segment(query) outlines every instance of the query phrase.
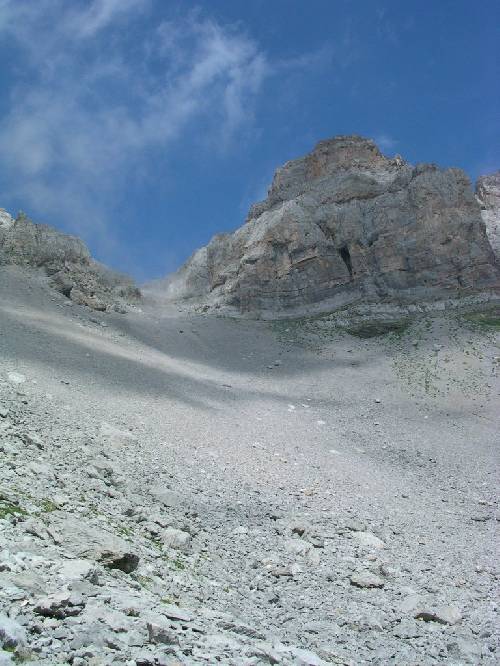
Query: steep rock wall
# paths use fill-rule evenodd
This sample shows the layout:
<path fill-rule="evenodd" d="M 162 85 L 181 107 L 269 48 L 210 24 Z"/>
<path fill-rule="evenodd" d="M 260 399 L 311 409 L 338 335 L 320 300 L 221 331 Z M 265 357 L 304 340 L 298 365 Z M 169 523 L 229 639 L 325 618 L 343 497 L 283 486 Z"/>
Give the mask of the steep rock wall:
<path fill-rule="evenodd" d="M 453 297 L 500 288 L 499 268 L 487 238 L 479 206 L 467 176 L 460 169 L 441 169 L 431 164 L 410 165 L 398 156 L 392 159 L 384 157 L 372 141 L 356 136 L 341 136 L 319 143 L 309 155 L 286 164 L 276 172 L 266 200 L 253 206 L 244 225 L 233 233 L 216 236 L 164 284 L 165 293 L 172 298 L 195 298 L 209 306 L 229 306 L 243 313 L 292 311 L 323 302 L 333 307 L 356 301 L 407 301 Z"/>

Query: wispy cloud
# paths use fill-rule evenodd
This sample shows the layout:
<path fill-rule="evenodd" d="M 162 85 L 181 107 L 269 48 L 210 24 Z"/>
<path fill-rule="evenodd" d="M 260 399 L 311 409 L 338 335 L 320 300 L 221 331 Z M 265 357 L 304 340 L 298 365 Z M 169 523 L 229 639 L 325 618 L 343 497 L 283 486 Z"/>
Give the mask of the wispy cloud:
<path fill-rule="evenodd" d="M 227 145 L 251 119 L 254 102 L 270 70 L 266 58 L 253 40 L 230 26 L 221 25 L 197 12 L 152 28 L 147 25 L 149 2 L 145 0 L 97 0 L 69 3 L 58 0 L 0 0 L 0 38 L 8 39 L 22 68 L 14 78 L 6 115 L 0 119 L 0 152 L 3 164 L 8 166 L 7 180 L 10 191 L 48 215 L 54 211 L 65 212 L 78 232 L 84 226 L 105 234 L 105 208 L 133 170 L 141 170 L 154 153 L 162 154 L 185 133 L 198 133 L 204 141 L 209 134 L 219 145 Z M 142 30 L 122 30 L 124 22 L 135 23 L 145 21 Z"/>
<path fill-rule="evenodd" d="M 271 62 L 259 44 L 238 25 L 223 24 L 197 8 L 159 23 L 153 0 L 0 0 L 0 49 L 8 47 L 7 89 L 2 96 L 3 113 L 0 117 L 0 182 L 11 200 L 22 201 L 22 207 L 42 221 L 56 221 L 84 237 L 109 259 L 121 260 L 120 224 L 110 220 L 125 198 L 126 188 L 142 179 L 158 178 L 157 165 L 168 166 L 169 156 L 177 154 L 180 146 L 188 143 L 194 154 L 206 148 L 224 154 L 241 149 L 241 139 L 258 135 L 254 115 L 266 81 L 272 77 L 283 83 L 287 78 L 329 65 L 335 53 L 328 47 Z"/>
<path fill-rule="evenodd" d="M 382 133 L 374 137 L 375 142 L 381 150 L 389 152 L 394 151 L 398 144 L 398 141 L 390 136 Z"/>

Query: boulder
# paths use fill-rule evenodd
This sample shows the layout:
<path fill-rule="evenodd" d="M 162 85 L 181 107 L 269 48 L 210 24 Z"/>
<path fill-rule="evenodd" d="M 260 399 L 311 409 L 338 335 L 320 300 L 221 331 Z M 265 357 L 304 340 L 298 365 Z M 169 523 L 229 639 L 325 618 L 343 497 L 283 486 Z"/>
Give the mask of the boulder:
<path fill-rule="evenodd" d="M 25 643 L 26 641 L 26 633 L 24 628 L 14 620 L 9 617 L 4 613 L 0 613 L 0 644 L 2 647 L 7 649 L 14 648 Z"/>
<path fill-rule="evenodd" d="M 165 545 L 173 549 L 183 551 L 188 551 L 190 547 L 191 541 L 191 535 L 184 531 L 174 528 L 169 527 L 163 531 L 162 536 L 162 540 Z"/>
<path fill-rule="evenodd" d="M 197 251 L 175 275 L 155 285 L 154 290 L 172 300 L 191 299 L 205 308 L 216 307 L 250 315 L 272 316 L 303 311 L 311 306 L 331 310 L 349 303 L 391 301 L 396 303 L 435 300 L 498 290 L 500 286 L 500 271 L 487 237 L 479 206 L 467 175 L 459 169 L 441 169 L 432 164 L 410 165 L 399 157 L 393 159 L 383 156 L 373 141 L 356 136 L 341 136 L 319 143 L 309 155 L 287 163 L 277 171 L 266 199 L 251 208 L 246 223 L 233 233 L 215 236 L 207 246 Z"/>
<path fill-rule="evenodd" d="M 90 524 L 82 520 L 69 517 L 54 523 L 51 528 L 51 533 L 56 543 L 64 545 L 68 552 L 72 553 L 80 558 L 96 562 L 109 569 L 118 569 L 126 573 L 130 573 L 136 569 L 139 563 L 139 558 L 133 550 L 133 546 L 117 535 Z"/>

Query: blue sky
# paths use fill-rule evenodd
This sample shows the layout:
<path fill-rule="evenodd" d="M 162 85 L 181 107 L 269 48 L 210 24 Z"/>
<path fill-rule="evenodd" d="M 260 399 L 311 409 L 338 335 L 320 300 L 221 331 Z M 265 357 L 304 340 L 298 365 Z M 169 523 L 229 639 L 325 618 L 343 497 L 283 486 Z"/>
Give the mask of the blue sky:
<path fill-rule="evenodd" d="M 309 151 L 318 140 L 338 134 L 359 134 L 375 138 L 385 154 L 399 153 L 412 162 L 430 161 L 464 168 L 472 178 L 500 168 L 500 3 L 496 0 L 307 0 L 213 0 L 198 2 L 160 0 L 0 0 L 0 206 L 14 212 L 22 208 L 34 219 L 83 236 L 99 260 L 131 273 L 140 281 L 168 274 L 216 233 L 236 228 L 242 223 L 250 204 L 264 197 L 276 166 Z"/>

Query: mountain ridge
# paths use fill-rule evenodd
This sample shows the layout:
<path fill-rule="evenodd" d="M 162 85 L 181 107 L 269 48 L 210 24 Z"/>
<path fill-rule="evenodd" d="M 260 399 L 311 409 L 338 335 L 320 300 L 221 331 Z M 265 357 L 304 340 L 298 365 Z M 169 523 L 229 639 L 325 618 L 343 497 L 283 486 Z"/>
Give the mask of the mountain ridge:
<path fill-rule="evenodd" d="M 500 269 L 487 237 L 483 219 L 468 177 L 460 168 L 441 169 L 433 164 L 411 165 L 398 155 L 393 158 L 384 157 L 373 141 L 354 135 L 336 137 L 318 143 L 312 152 L 277 169 L 266 199 L 252 206 L 244 224 L 233 233 L 216 235 L 205 247 L 201 248 L 172 276 L 153 286 L 157 294 L 172 300 L 198 300 L 202 307 L 251 316 L 273 313 L 291 313 L 324 303 L 326 309 L 335 309 L 354 302 L 413 301 L 443 299 L 500 289 Z"/>

